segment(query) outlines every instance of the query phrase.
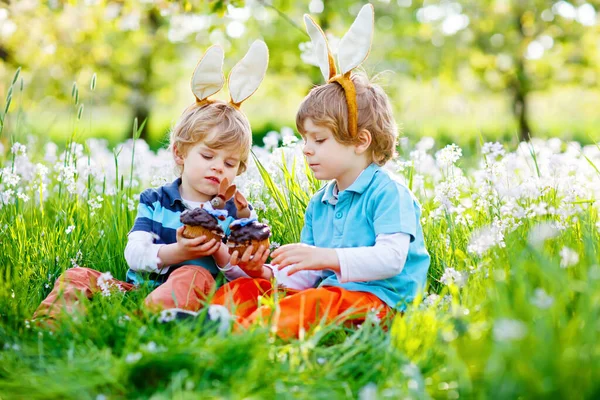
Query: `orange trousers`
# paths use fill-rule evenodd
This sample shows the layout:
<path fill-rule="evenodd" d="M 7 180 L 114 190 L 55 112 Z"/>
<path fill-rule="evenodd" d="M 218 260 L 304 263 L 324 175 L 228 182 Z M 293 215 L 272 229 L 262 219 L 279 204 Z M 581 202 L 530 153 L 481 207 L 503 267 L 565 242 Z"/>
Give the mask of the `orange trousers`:
<path fill-rule="evenodd" d="M 63 311 L 69 313 L 86 311 L 78 300 L 82 297 L 91 298 L 94 294 L 100 292 L 104 287 L 110 290 L 129 291 L 135 289 L 134 285 L 114 279 L 99 282 L 102 272 L 82 267 L 70 268 L 57 279 L 51 292 L 42 302 L 35 312 L 33 318 L 45 317 L 54 320 Z M 202 306 L 202 301 L 215 289 L 215 281 L 209 271 L 201 267 L 192 265 L 185 265 L 173 271 L 164 283 L 159 286 L 148 295 L 145 300 L 145 305 L 152 310 L 159 310 L 177 307 L 193 311 L 199 310 Z"/>
<path fill-rule="evenodd" d="M 212 300 L 212 304 L 218 304 L 226 306 L 236 318 L 240 325 L 246 328 L 255 323 L 262 324 L 273 324 L 276 328 L 277 335 L 284 339 L 299 337 L 302 331 L 306 332 L 313 327 L 322 323 L 343 322 L 358 323 L 364 321 L 366 315 L 370 310 L 375 310 L 378 317 L 383 318 L 390 312 L 390 308 L 376 296 L 370 293 L 364 292 L 349 291 L 340 287 L 328 286 L 303 290 L 281 290 L 273 287 L 270 281 L 262 279 L 239 278 L 221 287 L 215 294 Z M 271 306 L 259 304 L 259 297 L 274 297 L 280 295 L 274 311 Z"/>

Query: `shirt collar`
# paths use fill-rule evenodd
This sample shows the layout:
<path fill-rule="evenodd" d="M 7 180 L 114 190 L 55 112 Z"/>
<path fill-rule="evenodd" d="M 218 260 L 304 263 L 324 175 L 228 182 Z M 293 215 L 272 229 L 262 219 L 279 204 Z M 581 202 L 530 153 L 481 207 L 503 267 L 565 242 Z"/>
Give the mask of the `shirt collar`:
<path fill-rule="evenodd" d="M 356 192 L 354 193 L 362 194 L 367 188 L 371 182 L 376 173 L 380 170 L 380 166 L 372 162 L 368 167 L 363 170 L 356 179 L 345 191 Z M 331 199 L 334 198 L 334 189 L 338 183 L 334 180 L 329 182 L 325 189 L 324 194 L 322 198 L 322 202 L 325 203 L 330 202 Z"/>
<path fill-rule="evenodd" d="M 182 201 L 181 195 L 179 191 L 179 186 L 181 185 L 182 179 L 178 178 L 171 183 L 163 186 L 163 190 L 168 197 L 170 202 L 170 206 L 173 207 L 177 201 L 183 204 L 183 199 Z"/>

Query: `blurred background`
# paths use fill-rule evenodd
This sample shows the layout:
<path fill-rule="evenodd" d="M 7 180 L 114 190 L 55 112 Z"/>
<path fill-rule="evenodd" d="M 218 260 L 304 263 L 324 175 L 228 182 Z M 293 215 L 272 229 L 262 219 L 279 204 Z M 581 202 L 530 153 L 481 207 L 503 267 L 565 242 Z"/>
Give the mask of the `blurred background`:
<path fill-rule="evenodd" d="M 0 140 L 33 134 L 63 144 L 75 133 L 78 138 L 101 137 L 114 144 L 131 136 L 133 120 L 148 120 L 141 135 L 155 149 L 165 144 L 167 132 L 187 105 L 194 101 L 188 83 L 197 61 L 211 44 L 221 44 L 226 50 L 225 73 L 243 56 L 252 41 L 261 37 L 271 49 L 268 74 L 260 90 L 242 106 L 253 126 L 255 144 L 261 144 L 268 133 L 295 126 L 295 110 L 311 87 L 322 82 L 301 17 L 309 12 L 327 32 L 333 52 L 364 2 L 337 0 L 288 1 L 276 0 L 165 1 L 161 0 L 121 1 L 0 0 L 0 101 L 12 95 Z M 482 140 L 512 142 L 532 136 L 574 139 L 587 143 L 597 141 L 600 118 L 600 40 L 599 1 L 487 0 L 374 0 L 376 29 L 371 53 L 363 70 L 385 88 L 391 98 L 403 135 L 411 139 L 432 135 L 442 143 L 453 142 L 471 147 Z M 19 78 L 13 83 L 13 77 L 20 66 Z M 227 89 L 217 96 L 227 99 Z"/>

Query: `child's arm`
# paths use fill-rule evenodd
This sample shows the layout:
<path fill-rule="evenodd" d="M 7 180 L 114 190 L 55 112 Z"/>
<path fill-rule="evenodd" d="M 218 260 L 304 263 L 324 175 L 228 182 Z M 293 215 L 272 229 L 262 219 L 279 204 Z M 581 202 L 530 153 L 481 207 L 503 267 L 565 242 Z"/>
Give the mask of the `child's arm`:
<path fill-rule="evenodd" d="M 337 273 L 338 279 L 341 283 L 349 282 L 379 280 L 387 279 L 397 275 L 401 272 L 405 265 L 409 249 L 410 239 L 410 235 L 403 233 L 397 233 L 393 234 L 384 234 L 378 235 L 374 246 L 335 249 L 340 261 L 340 269 Z"/>
<path fill-rule="evenodd" d="M 159 270 L 162 265 L 158 256 L 158 251 L 162 244 L 153 244 L 153 233 L 142 231 L 133 231 L 128 236 L 128 241 L 124 253 L 125 258 L 128 265 L 132 270 L 143 272 L 159 272 Z"/>

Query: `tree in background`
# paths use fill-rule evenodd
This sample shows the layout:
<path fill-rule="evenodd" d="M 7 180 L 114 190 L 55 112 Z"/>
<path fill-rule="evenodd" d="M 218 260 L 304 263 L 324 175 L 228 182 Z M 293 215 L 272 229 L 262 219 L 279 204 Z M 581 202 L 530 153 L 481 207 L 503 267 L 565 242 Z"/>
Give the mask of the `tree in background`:
<path fill-rule="evenodd" d="M 457 78 L 467 69 L 475 73 L 488 89 L 507 93 L 510 97 L 521 140 L 530 140 L 532 133 L 529 111 L 531 92 L 546 89 L 555 84 L 575 83 L 582 86 L 598 87 L 598 29 L 596 9 L 599 5 L 584 1 L 510 0 L 467 0 L 459 2 L 441 2 L 434 4 L 430 2 L 418 11 L 421 21 L 432 25 L 444 35 L 442 46 L 449 47 L 457 53 L 447 60 Z M 462 25 L 461 32 L 453 33 L 455 27 Z"/>

